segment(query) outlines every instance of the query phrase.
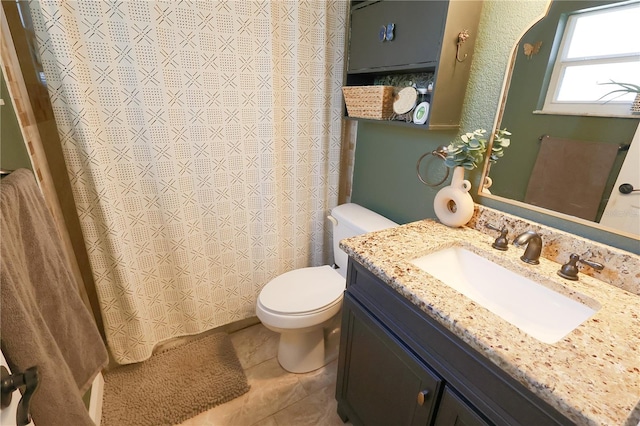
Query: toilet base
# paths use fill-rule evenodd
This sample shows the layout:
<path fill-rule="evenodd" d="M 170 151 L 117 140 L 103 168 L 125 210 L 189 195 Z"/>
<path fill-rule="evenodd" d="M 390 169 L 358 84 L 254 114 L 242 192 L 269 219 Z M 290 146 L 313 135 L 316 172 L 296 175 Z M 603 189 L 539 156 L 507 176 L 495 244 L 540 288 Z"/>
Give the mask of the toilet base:
<path fill-rule="evenodd" d="M 284 332 L 280 334 L 280 338 L 277 358 L 282 368 L 290 372 L 299 374 L 309 372 L 320 368 L 337 359 L 340 336 L 340 316 L 336 315 L 326 323 L 324 327 L 315 328 L 305 332 Z"/>
<path fill-rule="evenodd" d="M 325 365 L 325 353 L 323 329 L 319 328 L 306 332 L 281 333 L 278 349 L 278 360 L 281 366 L 286 370 L 293 373 L 306 373 L 317 369 Z"/>

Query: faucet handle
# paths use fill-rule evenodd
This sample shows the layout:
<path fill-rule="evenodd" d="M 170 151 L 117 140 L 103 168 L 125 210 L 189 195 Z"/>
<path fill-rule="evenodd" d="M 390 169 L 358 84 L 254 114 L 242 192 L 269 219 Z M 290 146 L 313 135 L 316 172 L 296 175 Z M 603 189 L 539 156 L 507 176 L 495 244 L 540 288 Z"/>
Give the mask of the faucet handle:
<path fill-rule="evenodd" d="M 489 223 L 487 223 L 486 222 L 485 227 L 492 230 L 499 231 L 499 232 L 506 228 L 503 227 L 502 229 Z"/>
<path fill-rule="evenodd" d="M 578 259 L 579 262 L 589 266 L 594 269 L 598 271 L 602 271 L 604 269 L 604 265 L 600 263 L 593 261 L 582 259 Z"/>
<path fill-rule="evenodd" d="M 574 281 L 578 281 L 578 272 L 577 263 L 579 262 L 587 265 L 599 271 L 603 270 L 605 266 L 600 263 L 588 260 L 581 259 L 577 254 L 573 253 L 569 256 L 569 261 L 561 267 L 557 274 L 562 277 Z"/>
<path fill-rule="evenodd" d="M 496 240 L 492 243 L 492 247 L 498 250 L 505 251 L 508 249 L 508 241 L 506 237 L 508 232 L 505 226 L 501 229 L 490 224 L 486 224 L 485 226 L 490 229 L 500 232 L 500 236 L 496 238 Z"/>

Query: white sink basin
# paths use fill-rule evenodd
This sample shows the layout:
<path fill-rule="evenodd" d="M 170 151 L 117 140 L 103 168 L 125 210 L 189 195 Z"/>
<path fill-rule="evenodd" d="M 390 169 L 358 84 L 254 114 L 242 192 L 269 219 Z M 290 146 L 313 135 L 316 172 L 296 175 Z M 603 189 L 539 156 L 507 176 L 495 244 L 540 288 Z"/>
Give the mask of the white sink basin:
<path fill-rule="evenodd" d="M 452 247 L 412 260 L 411 263 L 448 285 L 540 341 L 547 343 L 557 342 L 594 314 L 597 310 L 585 305 L 501 266 L 462 247 Z"/>

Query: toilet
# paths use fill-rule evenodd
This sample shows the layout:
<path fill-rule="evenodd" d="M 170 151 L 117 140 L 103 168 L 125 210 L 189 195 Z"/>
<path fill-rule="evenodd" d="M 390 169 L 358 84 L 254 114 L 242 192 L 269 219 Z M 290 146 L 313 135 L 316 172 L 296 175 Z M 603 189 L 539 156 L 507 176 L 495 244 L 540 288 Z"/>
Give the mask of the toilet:
<path fill-rule="evenodd" d="M 347 254 L 339 248 L 339 242 L 343 239 L 357 235 L 397 226 L 398 224 L 372 211 L 353 203 L 348 203 L 333 208 L 328 218 L 333 224 L 333 245 L 335 268 L 329 265 L 301 268 L 287 272 L 273 279 L 264 286 L 258 297 L 256 309 L 257 316 L 265 327 L 280 334 L 278 350 L 278 361 L 285 370 L 295 373 L 303 373 L 315 370 L 334 360 L 338 353 L 340 322 L 339 314 L 346 282 Z"/>

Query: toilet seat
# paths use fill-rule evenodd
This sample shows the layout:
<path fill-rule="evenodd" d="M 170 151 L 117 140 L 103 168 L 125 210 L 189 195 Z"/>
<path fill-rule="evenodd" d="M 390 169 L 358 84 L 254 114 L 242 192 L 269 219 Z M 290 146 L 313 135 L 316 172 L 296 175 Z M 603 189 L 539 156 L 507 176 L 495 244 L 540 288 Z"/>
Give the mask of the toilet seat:
<path fill-rule="evenodd" d="M 258 301 L 262 308 L 274 314 L 281 315 L 306 315 L 329 309 L 342 301 L 342 297 L 346 283 L 345 278 L 330 266 L 326 265 L 318 267 L 310 267 L 293 270 L 278 276 L 265 285 L 260 293 Z"/>

